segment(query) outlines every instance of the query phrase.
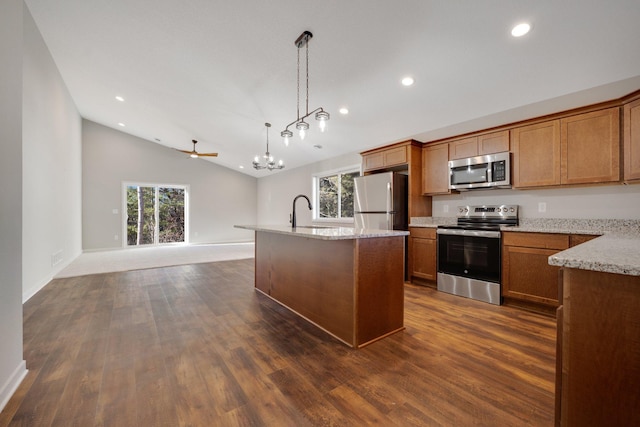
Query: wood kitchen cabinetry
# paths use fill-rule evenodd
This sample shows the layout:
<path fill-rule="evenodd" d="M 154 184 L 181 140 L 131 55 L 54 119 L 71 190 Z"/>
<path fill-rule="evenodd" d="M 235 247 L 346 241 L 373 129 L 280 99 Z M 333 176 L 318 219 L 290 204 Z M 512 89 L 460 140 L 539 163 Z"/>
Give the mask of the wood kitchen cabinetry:
<path fill-rule="evenodd" d="M 431 216 L 431 198 L 422 196 L 422 143 L 414 140 L 409 140 L 388 146 L 366 151 L 361 153 L 363 172 L 365 175 L 387 171 L 397 171 L 406 172 L 408 176 L 408 209 L 409 218 Z"/>
<path fill-rule="evenodd" d="M 410 278 L 412 282 L 416 281 L 417 282 L 426 281 L 435 283 L 437 271 L 436 264 L 437 247 L 436 232 L 436 228 L 418 227 L 410 227 L 409 246 L 409 252 L 411 255 L 409 259 L 409 266 Z"/>
<path fill-rule="evenodd" d="M 625 182 L 640 181 L 640 98 L 624 105 L 624 178 Z"/>
<path fill-rule="evenodd" d="M 451 192 L 449 188 L 449 171 L 448 166 L 450 145 L 446 143 L 442 144 L 430 145 L 425 145 L 422 150 L 422 193 L 426 195 L 447 194 Z"/>
<path fill-rule="evenodd" d="M 409 157 L 407 153 L 408 148 L 405 144 L 401 146 L 398 146 L 380 149 L 369 152 L 366 154 L 362 153 L 363 169 L 365 172 L 379 169 L 383 169 L 395 166 L 407 164 Z"/>
<path fill-rule="evenodd" d="M 513 188 L 521 188 L 579 184 L 593 184 L 620 181 L 620 108 L 613 107 L 515 128 L 511 131 L 511 146 L 513 153 Z"/>
<path fill-rule="evenodd" d="M 595 235 L 515 232 L 503 232 L 502 275 L 502 292 L 505 302 L 552 314 L 559 305 L 562 298 L 559 287 L 559 267 L 548 265 L 548 257 L 558 252 L 588 241 L 599 236 Z"/>
<path fill-rule="evenodd" d="M 561 184 L 602 183 L 620 181 L 620 111 L 618 107 L 581 114 L 561 119 Z"/>
<path fill-rule="evenodd" d="M 514 188 L 522 188 L 560 185 L 560 158 L 561 154 L 560 141 L 560 119 L 511 129 L 511 147 L 513 155 L 512 172 L 512 184 Z"/>
<path fill-rule="evenodd" d="M 569 248 L 569 235 L 544 233 L 503 232 L 502 273 L 502 293 L 505 303 L 511 303 L 551 313 L 559 306 L 558 272 L 560 268 L 548 265 L 548 257 L 558 252 Z"/>
<path fill-rule="evenodd" d="M 568 268 L 562 270 L 563 278 L 563 304 L 558 316 L 559 325 L 556 385 L 556 425 L 568 426 L 640 426 L 640 412 L 637 407 L 640 400 L 640 312 L 640 277 Z"/>
<path fill-rule="evenodd" d="M 509 130 L 488 133 L 457 140 L 449 142 L 450 148 L 450 155 L 449 160 L 459 159 L 464 158 L 509 151 Z"/>

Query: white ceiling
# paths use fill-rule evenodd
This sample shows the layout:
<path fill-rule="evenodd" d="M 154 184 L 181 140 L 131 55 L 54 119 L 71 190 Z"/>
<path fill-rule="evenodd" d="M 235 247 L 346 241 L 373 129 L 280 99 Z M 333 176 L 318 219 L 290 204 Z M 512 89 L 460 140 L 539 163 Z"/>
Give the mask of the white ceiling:
<path fill-rule="evenodd" d="M 226 1 L 218 0 L 25 0 L 76 103 L 82 117 L 170 147 L 191 149 L 191 139 L 199 140 L 198 151 L 218 151 L 220 156 L 209 161 L 258 177 L 270 173 L 253 171 L 251 159 L 265 151 L 266 121 L 273 124 L 269 134 L 271 153 L 291 168 L 324 159 L 412 138 L 428 141 L 613 98 L 640 89 L 640 0 L 456 0 L 261 0 Z M 295 135 L 290 146 L 285 148 L 279 135 L 286 125 L 296 119 L 296 73 L 297 49 L 293 42 L 306 29 L 315 35 L 310 42 L 310 110 L 321 106 L 331 114 L 327 132 L 320 133 L 311 119 L 311 128 L 304 142 Z M 512 25 L 527 20 L 534 26 L 528 35 L 517 40 L 510 35 Z M 406 74 L 415 77 L 415 84 L 407 89 L 399 83 Z M 337 113 L 341 106 L 350 108 L 347 117 Z M 116 94 L 125 98 L 125 102 L 115 101 Z"/>

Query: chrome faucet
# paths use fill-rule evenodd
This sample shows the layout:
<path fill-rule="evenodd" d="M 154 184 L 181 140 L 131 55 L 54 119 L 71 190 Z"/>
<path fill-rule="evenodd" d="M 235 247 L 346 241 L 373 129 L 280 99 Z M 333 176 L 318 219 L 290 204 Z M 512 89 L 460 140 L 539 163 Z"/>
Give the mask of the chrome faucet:
<path fill-rule="evenodd" d="M 291 221 L 292 227 L 292 228 L 296 228 L 296 203 L 297 199 L 301 198 L 301 197 L 306 199 L 308 203 L 309 210 L 312 210 L 312 205 L 308 197 L 305 195 L 300 194 L 296 196 L 293 200 L 293 206 L 291 218 L 290 223 Z"/>

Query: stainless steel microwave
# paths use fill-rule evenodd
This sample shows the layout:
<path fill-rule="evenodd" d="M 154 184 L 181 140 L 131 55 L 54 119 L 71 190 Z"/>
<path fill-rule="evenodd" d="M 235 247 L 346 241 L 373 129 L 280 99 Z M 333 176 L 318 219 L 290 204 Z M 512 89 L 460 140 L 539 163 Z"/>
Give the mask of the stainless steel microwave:
<path fill-rule="evenodd" d="M 488 188 L 510 188 L 511 184 L 510 176 L 511 172 L 510 167 L 510 152 L 498 153 L 449 161 L 449 189 L 460 190 L 464 190 Z"/>

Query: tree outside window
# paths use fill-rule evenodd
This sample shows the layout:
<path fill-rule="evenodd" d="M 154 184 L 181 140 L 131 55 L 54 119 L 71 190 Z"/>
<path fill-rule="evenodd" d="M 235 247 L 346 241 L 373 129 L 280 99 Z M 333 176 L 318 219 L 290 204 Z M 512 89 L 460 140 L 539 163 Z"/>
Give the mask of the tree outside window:
<path fill-rule="evenodd" d="M 359 171 L 350 171 L 317 176 L 316 196 L 317 210 L 317 215 L 319 219 L 349 219 L 353 218 L 353 206 L 354 178 L 360 175 Z"/>

